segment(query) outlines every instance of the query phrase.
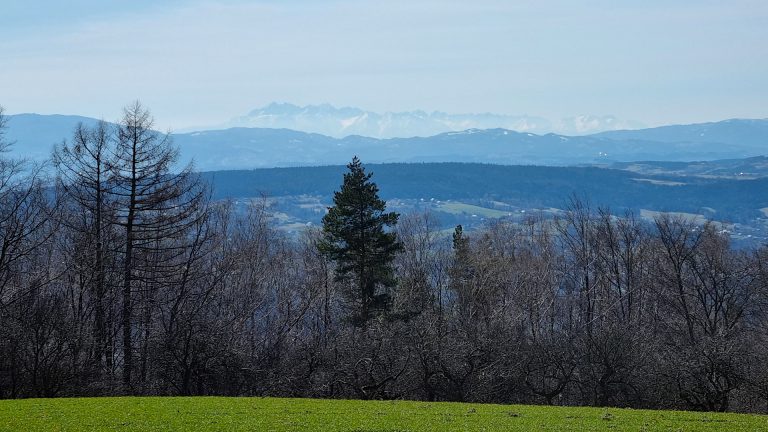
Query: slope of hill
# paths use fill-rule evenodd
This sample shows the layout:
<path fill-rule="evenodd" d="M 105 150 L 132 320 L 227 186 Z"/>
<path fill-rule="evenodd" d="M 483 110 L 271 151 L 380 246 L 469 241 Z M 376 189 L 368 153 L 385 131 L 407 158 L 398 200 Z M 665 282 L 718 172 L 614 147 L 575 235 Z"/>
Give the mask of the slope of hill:
<path fill-rule="evenodd" d="M 584 407 L 562 407 L 432 402 L 262 398 L 180 397 L 133 397 L 129 398 L 77 398 L 16 400 L 0 401 L 0 430 L 48 431 L 52 430 L 171 431 L 398 431 L 597 431 L 660 431 L 681 430 L 696 432 L 727 430 L 733 432 L 765 430 L 768 423 L 766 416 L 728 413 L 711 413 Z"/>
<path fill-rule="evenodd" d="M 768 119 L 731 119 L 723 121 L 685 125 L 676 125 L 634 130 L 625 130 L 609 131 L 595 134 L 596 137 L 618 140 L 639 141 L 649 141 L 671 143 L 719 143 L 727 145 L 752 146 L 768 147 Z"/>
<path fill-rule="evenodd" d="M 41 161 L 48 158 L 54 145 L 65 139 L 69 139 L 78 123 L 92 125 L 99 121 L 93 118 L 70 115 L 17 114 L 8 116 L 7 140 L 13 143 L 12 151 L 14 155 L 31 159 L 37 161 Z"/>

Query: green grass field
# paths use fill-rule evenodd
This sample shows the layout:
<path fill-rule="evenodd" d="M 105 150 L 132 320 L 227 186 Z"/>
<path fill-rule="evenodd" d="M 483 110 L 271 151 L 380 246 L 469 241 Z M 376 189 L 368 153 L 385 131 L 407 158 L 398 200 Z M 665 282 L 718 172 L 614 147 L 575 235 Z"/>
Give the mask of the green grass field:
<path fill-rule="evenodd" d="M 498 218 L 508 216 L 509 212 L 502 211 L 458 202 L 445 202 L 437 205 L 437 210 L 452 214 L 473 214 L 480 217 L 493 218 Z"/>
<path fill-rule="evenodd" d="M 592 408 L 570 408 L 531 406 L 393 401 L 361 401 L 300 399 L 200 397 L 192 398 L 137 398 L 30 399 L 26 400 L 0 401 L 0 430 L 5 431 L 337 431 L 375 432 L 418 431 L 704 431 L 768 431 L 768 416 Z"/>

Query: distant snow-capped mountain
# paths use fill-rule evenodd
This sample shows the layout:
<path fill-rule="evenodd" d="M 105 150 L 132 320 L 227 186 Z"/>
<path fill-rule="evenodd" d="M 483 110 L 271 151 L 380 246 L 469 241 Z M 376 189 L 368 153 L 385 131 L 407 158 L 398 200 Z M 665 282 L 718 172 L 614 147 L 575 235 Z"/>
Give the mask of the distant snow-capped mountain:
<path fill-rule="evenodd" d="M 357 135 L 378 138 L 413 137 L 425 137 L 447 132 L 461 131 L 474 128 L 479 129 L 501 128 L 521 132 L 527 132 L 540 134 L 553 132 L 574 135 L 581 135 L 605 131 L 643 127 L 639 123 L 621 121 L 612 116 L 581 116 L 568 118 L 555 122 L 540 117 L 521 115 L 510 115 L 489 113 L 451 114 L 437 111 L 429 113 L 424 111 L 392 112 L 378 113 L 351 107 L 338 108 L 328 104 L 300 106 L 287 103 L 273 103 L 264 107 L 256 109 L 244 116 L 237 117 L 215 128 L 222 129 L 236 127 L 282 128 L 317 133 L 339 138 L 352 135 Z"/>

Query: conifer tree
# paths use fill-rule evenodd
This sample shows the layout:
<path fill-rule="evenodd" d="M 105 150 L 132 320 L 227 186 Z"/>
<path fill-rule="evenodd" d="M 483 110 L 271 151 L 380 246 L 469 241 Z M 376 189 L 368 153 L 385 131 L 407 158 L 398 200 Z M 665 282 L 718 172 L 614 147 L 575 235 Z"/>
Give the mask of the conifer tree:
<path fill-rule="evenodd" d="M 347 168 L 341 189 L 334 194 L 334 205 L 323 218 L 323 239 L 319 245 L 320 250 L 336 263 L 335 275 L 336 280 L 345 284 L 344 294 L 346 298 L 357 310 L 353 317 L 355 322 L 364 325 L 375 313 L 388 310 L 390 296 L 387 290 L 396 284 L 392 268 L 392 262 L 396 254 L 402 247 L 394 232 L 386 229 L 396 226 L 400 214 L 393 212 L 385 212 L 386 203 L 378 197 L 378 186 L 371 181 L 372 173 L 366 173 L 359 159 L 355 156 Z"/>
<path fill-rule="evenodd" d="M 451 278 L 451 289 L 455 292 L 459 310 L 463 316 L 471 316 L 472 293 L 471 284 L 474 274 L 474 270 L 472 264 L 470 242 L 469 238 L 464 234 L 462 225 L 456 225 L 452 238 L 453 253 L 454 255 L 452 264 L 449 270 L 449 274 Z"/>

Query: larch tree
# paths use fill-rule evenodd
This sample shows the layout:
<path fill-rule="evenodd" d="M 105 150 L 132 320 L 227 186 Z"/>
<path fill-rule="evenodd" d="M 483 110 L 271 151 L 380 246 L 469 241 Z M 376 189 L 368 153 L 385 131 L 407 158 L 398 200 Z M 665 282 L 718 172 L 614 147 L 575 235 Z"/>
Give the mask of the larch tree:
<path fill-rule="evenodd" d="M 71 142 L 65 142 L 55 148 L 53 155 L 53 161 L 57 171 L 59 187 L 68 199 L 73 213 L 76 217 L 64 217 L 62 222 L 74 231 L 78 233 L 81 259 L 77 266 L 83 275 L 83 284 L 92 294 L 94 313 L 94 356 L 107 370 L 111 369 L 113 353 L 108 349 L 111 345 L 108 336 L 105 297 L 107 290 L 107 261 L 111 262 L 112 250 L 109 238 L 112 204 L 109 178 L 112 167 L 113 147 L 112 130 L 106 122 L 102 121 L 91 128 L 81 123 L 75 129 Z"/>
<path fill-rule="evenodd" d="M 345 173 L 341 189 L 334 194 L 334 204 L 323 218 L 323 238 L 319 245 L 320 250 L 336 263 L 335 276 L 337 281 L 346 284 L 344 290 L 345 297 L 358 311 L 352 316 L 355 322 L 363 325 L 377 312 L 386 311 L 389 306 L 390 295 L 387 290 L 396 285 L 392 264 L 395 255 L 402 247 L 394 231 L 389 230 L 398 223 L 399 214 L 395 212 L 386 212 L 386 204 L 378 195 L 378 186 L 371 181 L 372 173 L 367 173 L 356 155 L 348 166 L 349 172 Z"/>
<path fill-rule="evenodd" d="M 124 108 L 124 115 L 117 129 L 115 159 L 112 175 L 112 194 L 116 202 L 116 224 L 123 229 L 122 307 L 123 353 L 123 383 L 129 391 L 132 387 L 134 323 L 134 291 L 140 291 L 145 301 L 144 308 L 151 307 L 151 299 L 147 302 L 147 291 L 154 285 L 178 271 L 183 271 L 183 263 L 179 264 L 186 250 L 184 237 L 203 215 L 206 193 L 205 188 L 194 174 L 190 164 L 177 173 L 171 172 L 178 157 L 178 149 L 173 145 L 169 134 L 163 134 L 153 130 L 153 117 L 138 101 Z M 144 338 L 148 335 L 145 327 Z M 164 253 L 156 253 L 162 248 Z"/>

